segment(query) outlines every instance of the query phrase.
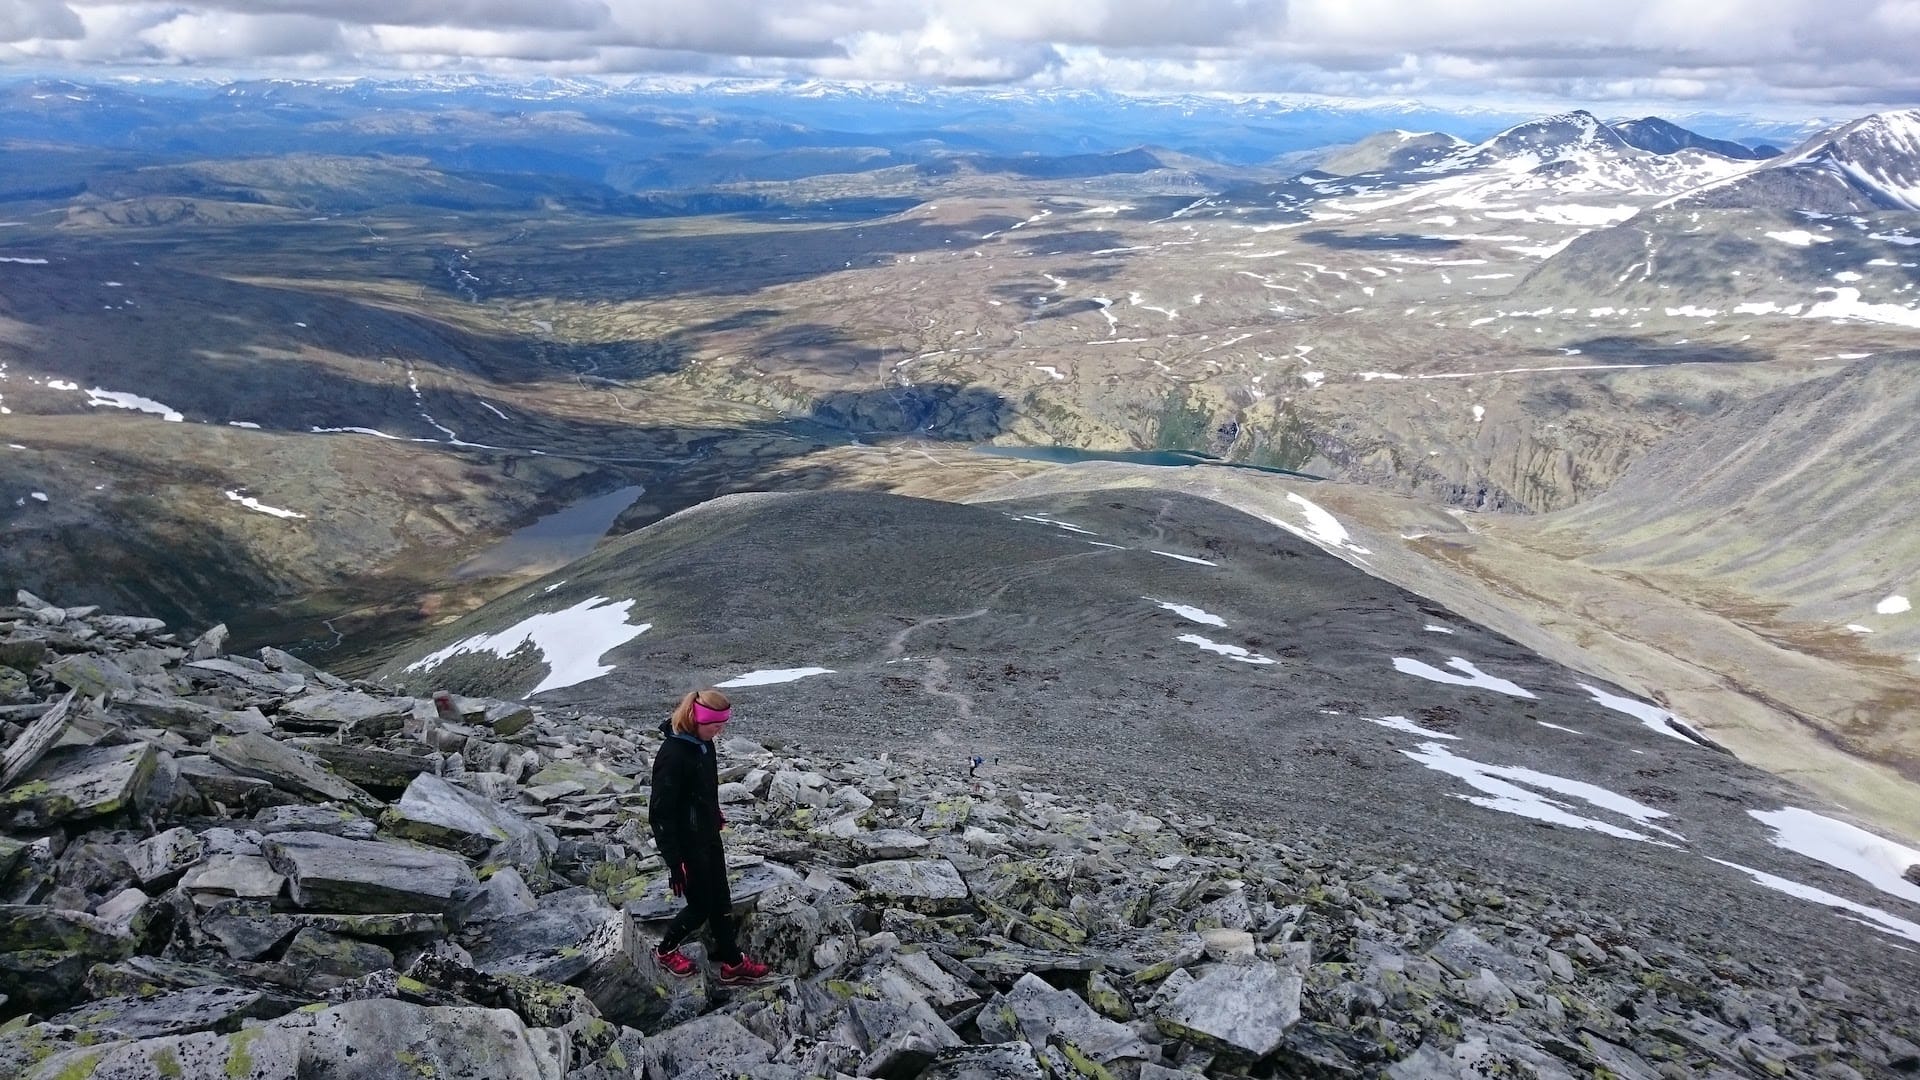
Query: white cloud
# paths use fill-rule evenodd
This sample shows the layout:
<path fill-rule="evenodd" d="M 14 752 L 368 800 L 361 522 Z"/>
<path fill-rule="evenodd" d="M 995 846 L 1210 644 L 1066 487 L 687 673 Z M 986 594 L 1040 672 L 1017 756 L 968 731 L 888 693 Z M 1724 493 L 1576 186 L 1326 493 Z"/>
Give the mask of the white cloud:
<path fill-rule="evenodd" d="M 1370 96 L 1564 98 L 1586 102 L 1672 100 L 1893 105 L 1920 101 L 1920 0 L 1621 0 L 1614 4 L 1542 4 L 1531 0 L 1012 0 L 480 0 L 0 0 L 0 49 L 0 63 L 226 64 L 271 67 L 289 57 L 345 69 L 436 69 L 621 73 L 676 72 L 966 83 L 1009 82 L 1148 90 L 1220 89 Z"/>
<path fill-rule="evenodd" d="M 67 39 L 83 36 L 83 25 L 78 15 L 61 0 L 7 0 L 6 4 L 0 6 L 0 42 L 14 42 L 32 39 Z"/>
<path fill-rule="evenodd" d="M 140 40 L 158 52 L 193 64 L 241 59 L 339 53 L 345 43 L 338 22 L 301 15 L 242 15 L 216 11 L 185 15 L 159 24 L 140 34 Z"/>

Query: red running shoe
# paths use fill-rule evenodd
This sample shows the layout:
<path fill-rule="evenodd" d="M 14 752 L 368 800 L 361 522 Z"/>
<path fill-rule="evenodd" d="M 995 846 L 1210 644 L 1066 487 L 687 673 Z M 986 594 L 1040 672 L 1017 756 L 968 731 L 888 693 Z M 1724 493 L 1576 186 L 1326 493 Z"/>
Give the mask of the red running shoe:
<path fill-rule="evenodd" d="M 678 978 L 688 978 L 698 971 L 696 963 L 679 949 L 675 949 L 667 951 L 655 950 L 654 956 L 659 965 L 670 974 Z"/>
<path fill-rule="evenodd" d="M 767 978 L 771 972 L 769 966 L 743 954 L 740 960 L 734 964 L 720 963 L 718 981 L 724 985 L 740 985 L 753 983 Z"/>

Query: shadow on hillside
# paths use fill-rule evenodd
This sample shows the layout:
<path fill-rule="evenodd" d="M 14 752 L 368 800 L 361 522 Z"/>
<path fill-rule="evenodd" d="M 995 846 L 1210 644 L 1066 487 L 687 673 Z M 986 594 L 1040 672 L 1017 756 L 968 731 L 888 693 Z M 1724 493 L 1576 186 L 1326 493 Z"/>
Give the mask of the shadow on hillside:
<path fill-rule="evenodd" d="M 1299 240 L 1329 249 L 1354 250 L 1434 251 L 1455 249 L 1462 246 L 1462 240 L 1414 234 L 1347 234 L 1332 230 L 1315 230 L 1299 234 Z"/>
<path fill-rule="evenodd" d="M 623 234 L 542 251 L 537 259 L 492 262 L 482 250 L 464 267 L 478 279 L 468 287 L 481 302 L 559 298 L 582 303 L 610 303 L 679 297 L 749 295 L 761 290 L 891 261 L 895 256 L 973 248 L 984 234 L 1005 228 L 1017 219 L 995 215 L 949 224 L 917 219 L 867 221 L 816 227 L 774 227 L 704 233 L 688 231 L 638 237 Z M 448 295 L 467 296 L 447 280 L 430 286 Z"/>

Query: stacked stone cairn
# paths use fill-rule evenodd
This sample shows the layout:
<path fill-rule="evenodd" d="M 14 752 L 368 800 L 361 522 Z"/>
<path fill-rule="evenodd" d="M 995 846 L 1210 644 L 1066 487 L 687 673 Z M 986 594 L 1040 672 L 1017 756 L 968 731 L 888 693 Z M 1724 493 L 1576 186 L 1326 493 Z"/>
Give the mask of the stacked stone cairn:
<path fill-rule="evenodd" d="M 277 649 L 228 656 L 221 627 L 186 642 L 158 621 L 55 606 L 23 592 L 0 619 L 0 1076 L 40 1080 L 229 1077 L 259 1080 L 490 1077 L 543 1080 L 883 1077 L 905 1080 L 1220 1077 L 1860 1077 L 1920 1070 L 1920 1017 L 1881 993 L 1678 945 L 1554 899 L 1412 864 L 1377 866 L 1288 837 L 1254 837 L 1197 812 L 1078 801 L 951 766 L 782 752 L 736 737 L 721 746 L 729 857 L 745 943 L 777 976 L 751 989 L 665 976 L 651 956 L 659 925 L 678 908 L 645 826 L 654 721 L 551 711 L 500 700 L 418 699 L 327 674 Z"/>

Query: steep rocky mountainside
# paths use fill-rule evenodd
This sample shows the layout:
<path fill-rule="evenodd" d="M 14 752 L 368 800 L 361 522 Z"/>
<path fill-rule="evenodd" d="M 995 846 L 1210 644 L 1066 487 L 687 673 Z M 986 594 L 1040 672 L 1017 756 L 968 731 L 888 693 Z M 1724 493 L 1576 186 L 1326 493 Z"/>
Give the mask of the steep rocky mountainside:
<path fill-rule="evenodd" d="M 1920 110 L 1908 109 L 1875 114 L 1844 123 L 1819 134 L 1784 155 L 1747 174 L 1688 195 L 1678 203 L 1689 208 L 1746 207 L 1841 214 L 1920 209 Z"/>
<path fill-rule="evenodd" d="M 605 699 L 626 715 L 471 698 L 418 699 L 335 678 L 270 648 L 256 658 L 224 654 L 220 630 L 183 642 L 156 621 L 58 607 L 24 592 L 0 612 L 5 734 L 0 896 L 0 1068 L 25 1080 L 230 1076 L 364 1080 L 407 1074 L 581 1080 L 882 1076 L 932 1080 L 1320 1076 L 1900 1076 L 1920 1066 L 1911 962 L 1898 953 L 1850 962 L 1833 952 L 1789 959 L 1677 925 L 1658 907 L 1604 914 L 1589 895 L 1558 894 L 1446 859 L 1391 860 L 1338 832 L 1243 821 L 1146 787 L 1107 795 L 992 760 L 972 774 L 950 755 L 867 756 L 784 744 L 750 702 L 721 750 L 732 885 L 748 948 L 776 970 L 757 988 L 670 978 L 651 963 L 652 928 L 677 909 L 645 827 L 653 700 Z"/>
<path fill-rule="evenodd" d="M 1732 863 L 1873 904 L 1877 895 L 1815 855 L 1783 850 L 1773 815 L 1847 813 L 1712 747 L 1695 725 L 1580 669 L 1578 651 L 1542 652 L 1374 576 L 1374 563 L 1403 565 L 1404 555 L 1359 538 L 1304 485 L 1264 510 L 1239 513 L 1211 500 L 1150 489 L 1093 488 L 966 505 L 847 493 L 742 496 L 716 501 L 649 527 L 431 634 L 396 660 L 387 674 L 417 692 L 436 686 L 564 704 L 661 698 L 683 685 L 728 685 L 782 738 L 890 753 L 909 741 L 940 757 L 996 756 L 1035 781 L 1068 770 L 1086 790 L 1155 789 L 1251 821 L 1330 831 L 1387 859 L 1460 861 L 1514 883 L 1656 905 L 1682 926 L 1709 927 L 1723 939 L 1802 955 L 1851 947 L 1727 868 Z M 1549 831 L 1528 823 L 1531 784 L 1557 805 Z M 1902 884 L 1893 899 L 1920 900 Z"/>

